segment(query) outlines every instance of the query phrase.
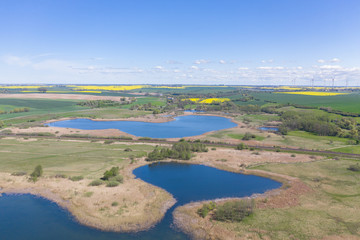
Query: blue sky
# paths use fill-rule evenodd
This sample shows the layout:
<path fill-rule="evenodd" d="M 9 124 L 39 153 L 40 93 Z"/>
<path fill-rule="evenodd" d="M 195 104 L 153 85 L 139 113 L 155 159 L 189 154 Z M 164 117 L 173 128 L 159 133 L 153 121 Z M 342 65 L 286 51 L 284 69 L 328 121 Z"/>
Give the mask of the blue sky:
<path fill-rule="evenodd" d="M 334 77 L 336 85 L 360 85 L 360 1 L 356 0 L 182 0 L 50 0 L 1 0 L 0 5 L 0 83 L 5 84 L 19 83 L 138 84 L 148 83 L 161 84 L 294 84 L 309 84 L 313 77 L 316 85 L 330 85 Z"/>

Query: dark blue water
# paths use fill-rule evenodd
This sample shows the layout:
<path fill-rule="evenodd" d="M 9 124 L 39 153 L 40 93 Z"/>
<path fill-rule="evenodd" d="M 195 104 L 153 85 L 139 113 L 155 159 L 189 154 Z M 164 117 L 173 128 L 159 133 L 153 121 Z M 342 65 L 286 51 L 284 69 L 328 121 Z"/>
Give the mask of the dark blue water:
<path fill-rule="evenodd" d="M 87 119 L 78 119 L 59 121 L 46 124 L 46 125 L 56 127 L 73 128 L 85 130 L 110 129 L 118 129 L 121 131 L 140 137 L 163 138 L 179 138 L 200 135 L 207 132 L 212 131 L 235 127 L 237 124 L 233 123 L 230 119 L 222 117 L 210 116 L 183 116 L 179 117 L 176 117 L 174 121 L 162 123 L 155 123 L 132 121 L 95 121 Z"/>
<path fill-rule="evenodd" d="M 276 127 L 260 127 L 259 130 L 268 131 L 274 131 L 275 132 L 280 130 Z"/>
<path fill-rule="evenodd" d="M 167 239 L 182 240 L 189 239 L 189 237 L 173 228 L 172 225 L 172 211 L 178 206 L 194 201 L 227 197 L 239 197 L 248 196 L 254 193 L 262 193 L 268 190 L 280 187 L 280 183 L 266 178 L 249 175 L 245 175 L 228 172 L 200 165 L 196 165 L 173 163 L 156 163 L 151 165 L 138 168 L 134 170 L 134 174 L 145 181 L 163 188 L 172 194 L 178 201 L 166 214 L 162 221 L 152 229 L 134 234 L 124 234 L 109 232 L 104 232 L 81 225 L 75 221 L 68 212 L 62 209 L 52 202 L 29 194 L 19 195 L 8 195 L 4 194 L 0 199 L 0 240 L 34 239 L 39 240 L 45 239 L 60 240 L 136 240 L 140 239 L 149 240 Z"/>

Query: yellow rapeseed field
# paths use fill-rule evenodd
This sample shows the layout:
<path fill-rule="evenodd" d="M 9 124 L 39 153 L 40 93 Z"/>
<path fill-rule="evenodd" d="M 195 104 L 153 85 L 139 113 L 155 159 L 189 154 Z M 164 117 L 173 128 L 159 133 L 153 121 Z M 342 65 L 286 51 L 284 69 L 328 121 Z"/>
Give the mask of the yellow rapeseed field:
<path fill-rule="evenodd" d="M 209 104 L 213 103 L 222 102 L 230 101 L 230 99 L 228 98 L 208 98 L 204 99 L 198 98 L 188 98 L 186 99 L 182 99 L 182 101 L 190 101 L 198 103 L 202 103 Z"/>
<path fill-rule="evenodd" d="M 328 96 L 345 95 L 349 93 L 343 93 L 327 92 L 323 92 L 307 91 L 301 91 L 297 92 L 277 92 L 275 93 L 290 94 L 306 95 L 313 96 Z"/>
<path fill-rule="evenodd" d="M 82 86 L 71 85 L 67 85 L 67 87 L 72 88 L 75 90 L 98 90 L 117 91 L 124 91 L 138 89 L 146 87 L 148 87 L 149 86 L 143 85 L 128 85 L 110 86 L 98 86 L 94 85 Z"/>

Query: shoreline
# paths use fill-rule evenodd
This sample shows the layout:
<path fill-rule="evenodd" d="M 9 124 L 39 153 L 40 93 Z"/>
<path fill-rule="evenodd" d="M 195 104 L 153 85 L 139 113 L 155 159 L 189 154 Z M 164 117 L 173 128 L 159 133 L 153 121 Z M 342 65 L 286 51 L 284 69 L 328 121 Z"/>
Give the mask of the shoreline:
<path fill-rule="evenodd" d="M 15 130 L 16 133 L 27 133 L 44 131 L 45 132 L 51 132 L 59 136 L 63 134 L 87 134 L 91 135 L 92 132 L 96 136 L 104 136 L 108 137 L 112 136 L 116 137 L 121 136 L 126 136 L 131 137 L 136 139 L 142 136 L 136 136 L 125 132 L 118 129 L 107 129 L 89 130 L 85 130 L 74 128 L 69 128 L 49 126 L 45 125 L 49 123 L 68 120 L 83 119 L 88 119 L 94 121 L 128 121 L 141 122 L 158 123 L 162 123 L 174 121 L 176 117 L 180 117 L 192 115 L 198 115 L 191 113 L 187 114 L 178 115 L 170 117 L 162 117 L 154 118 L 154 116 L 149 118 L 145 117 L 120 118 L 116 119 L 98 119 L 83 117 L 71 117 L 56 119 L 47 120 L 42 123 L 44 125 L 41 127 L 32 127 L 25 129 L 16 128 L 12 127 L 8 129 Z M 183 137 L 185 139 L 189 139 L 207 136 L 215 132 L 220 131 L 241 127 L 243 125 L 232 117 L 227 116 L 223 116 L 219 114 L 200 114 L 197 116 L 210 116 L 227 118 L 238 126 L 217 130 L 210 131 L 199 135 Z M 176 141 L 182 138 L 162 138 Z M 32 131 L 36 129 L 38 131 Z M 59 134 L 55 133 L 59 131 Z"/>
<path fill-rule="evenodd" d="M 74 218 L 81 224 L 101 230 L 117 232 L 137 232 L 146 230 L 152 227 L 162 219 L 167 211 L 177 202 L 170 193 L 159 187 L 150 184 L 140 179 L 136 179 L 132 172 L 136 168 L 153 163 L 151 162 L 146 162 L 142 159 L 138 162 L 128 166 L 120 172 L 124 177 L 124 183 L 115 188 L 97 187 L 87 187 L 90 180 L 85 179 L 78 182 L 73 182 L 67 179 L 59 179 L 52 177 L 43 177 L 35 184 L 27 181 L 26 177 L 13 176 L 9 173 L 0 173 L 0 193 L 15 193 L 25 194 L 27 193 L 43 197 L 58 204 L 61 207 L 69 211 Z M 92 216 L 92 211 L 96 211 L 96 209 L 82 207 L 83 203 L 82 199 L 76 199 L 76 193 L 85 193 L 90 190 L 103 197 L 114 196 L 112 190 L 120 190 L 120 187 L 132 189 L 136 188 L 142 191 L 149 188 L 151 193 L 157 192 L 157 197 L 151 200 L 161 203 L 156 205 L 156 215 L 155 219 L 147 209 L 133 209 L 142 217 L 133 219 L 127 222 L 122 221 L 116 222 L 107 222 L 108 218 L 104 217 L 105 221 L 100 221 L 98 216 Z M 194 164 L 199 164 L 224 170 L 244 174 L 250 174 L 270 178 L 283 183 L 283 187 L 269 191 L 263 194 L 254 194 L 253 197 L 260 198 L 275 197 L 286 191 L 285 187 L 291 187 L 291 183 L 297 180 L 291 177 L 257 170 L 246 170 L 238 167 L 241 162 L 247 163 L 245 159 L 249 159 L 253 163 L 261 162 L 259 163 L 271 162 L 273 158 L 277 161 L 282 159 L 285 161 L 314 161 L 306 155 L 297 157 L 297 159 L 291 159 L 289 153 L 276 153 L 262 152 L 261 156 L 253 155 L 251 151 L 244 150 L 242 151 L 218 148 L 217 150 L 210 150 L 206 153 L 198 153 L 195 158 L 185 163 Z M 179 222 L 175 215 L 181 209 L 187 208 L 201 203 L 200 201 L 177 207 L 173 212 L 174 216 L 174 222 L 179 224 L 180 229 L 185 229 L 184 232 L 188 231 Z M 226 162 L 218 162 L 218 155 L 222 156 L 230 160 Z M 139 201 L 131 195 L 128 204 L 135 201 Z M 232 200 L 232 198 L 217 199 L 218 202 Z M 92 201 L 98 202 L 105 201 L 100 198 Z M 16 183 L 19 179 L 24 181 L 20 185 Z M 58 188 L 66 186 L 65 192 Z M 85 190 L 78 185 L 80 184 L 85 185 Z M 144 216 L 149 217 L 144 222 Z M 147 195 L 145 199 L 149 200 Z"/>
<path fill-rule="evenodd" d="M 13 176 L 9 173 L 0 173 L 0 198 L 2 194 L 29 194 L 44 198 L 55 203 L 61 208 L 69 212 L 76 222 L 85 226 L 104 231 L 124 233 L 134 233 L 150 229 L 163 219 L 166 213 L 176 202 L 173 196 L 169 193 L 161 188 L 148 183 L 140 179 L 136 179 L 132 173 L 133 169 L 149 164 L 146 162 L 140 162 L 140 163 L 129 166 L 124 173 L 124 183 L 114 188 L 110 188 L 103 186 L 88 186 L 89 180 L 85 179 L 80 181 L 74 182 L 68 179 L 61 179 L 45 176 L 41 178 L 35 183 L 29 182 L 26 176 Z M 119 199 L 127 197 L 121 193 L 121 187 L 125 191 L 130 191 L 130 200 L 125 202 L 128 204 L 132 202 L 141 201 L 141 208 L 137 207 L 128 217 L 122 215 L 110 217 L 96 214 L 96 210 L 105 202 L 112 198 L 107 204 L 114 200 L 116 192 L 119 196 Z M 89 191 L 98 198 L 92 200 L 82 195 L 89 192 Z M 89 199 L 91 206 L 95 204 L 96 208 L 89 207 Z M 145 194 L 140 199 L 136 196 Z M 79 187 L 80 183 L 84 187 Z"/>

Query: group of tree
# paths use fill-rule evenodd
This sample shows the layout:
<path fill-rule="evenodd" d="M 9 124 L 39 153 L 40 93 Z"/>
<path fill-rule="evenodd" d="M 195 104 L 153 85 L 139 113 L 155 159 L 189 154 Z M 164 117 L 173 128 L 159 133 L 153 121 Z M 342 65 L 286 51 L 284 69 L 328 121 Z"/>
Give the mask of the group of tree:
<path fill-rule="evenodd" d="M 159 114 L 165 111 L 165 109 L 163 107 L 154 105 L 150 102 L 149 103 L 143 104 L 137 104 L 133 105 L 128 109 L 132 110 L 147 111 L 152 111 L 154 115 L 155 114 Z"/>
<path fill-rule="evenodd" d="M 0 114 L 9 114 L 14 113 L 29 112 L 30 110 L 30 109 L 26 107 L 22 108 L 16 108 L 12 110 L 8 111 L 4 111 L 0 110 Z"/>
<path fill-rule="evenodd" d="M 198 215 L 204 218 L 210 213 L 212 213 L 211 217 L 213 220 L 229 222 L 238 222 L 242 221 L 245 217 L 249 216 L 253 213 L 255 205 L 255 201 L 252 199 L 245 199 L 237 201 L 230 201 L 225 203 L 221 205 L 218 205 L 213 202 L 203 204 L 203 206 L 197 210 Z"/>
<path fill-rule="evenodd" d="M 359 141 L 359 132 L 360 128 L 359 125 L 355 119 L 347 117 L 331 118 L 326 114 L 315 114 L 311 112 L 284 111 L 280 116 L 282 123 L 279 129 L 280 133 L 286 134 L 288 130 L 300 130 L 309 132 L 314 133 L 320 136 L 335 136 L 354 139 L 354 140 Z"/>
<path fill-rule="evenodd" d="M 102 178 L 93 180 L 89 185 L 92 186 L 97 186 L 101 185 L 105 183 L 107 187 L 115 187 L 119 185 L 121 183 L 123 183 L 123 176 L 119 174 L 119 167 L 113 167 L 109 170 L 106 170 L 104 173 Z"/>
<path fill-rule="evenodd" d="M 100 108 L 111 107 L 115 107 L 127 104 L 130 104 L 127 102 L 121 102 L 109 100 L 89 100 L 91 101 L 86 101 L 77 103 L 77 105 L 84 106 L 92 108 Z"/>
<path fill-rule="evenodd" d="M 154 150 L 148 154 L 147 158 L 145 159 L 148 161 L 157 161 L 162 160 L 167 158 L 185 160 L 189 160 L 193 156 L 193 152 L 207 152 L 208 150 L 205 144 L 197 142 L 192 142 L 182 141 L 177 143 L 176 144 L 175 142 L 171 148 L 163 147 L 156 146 Z"/>

